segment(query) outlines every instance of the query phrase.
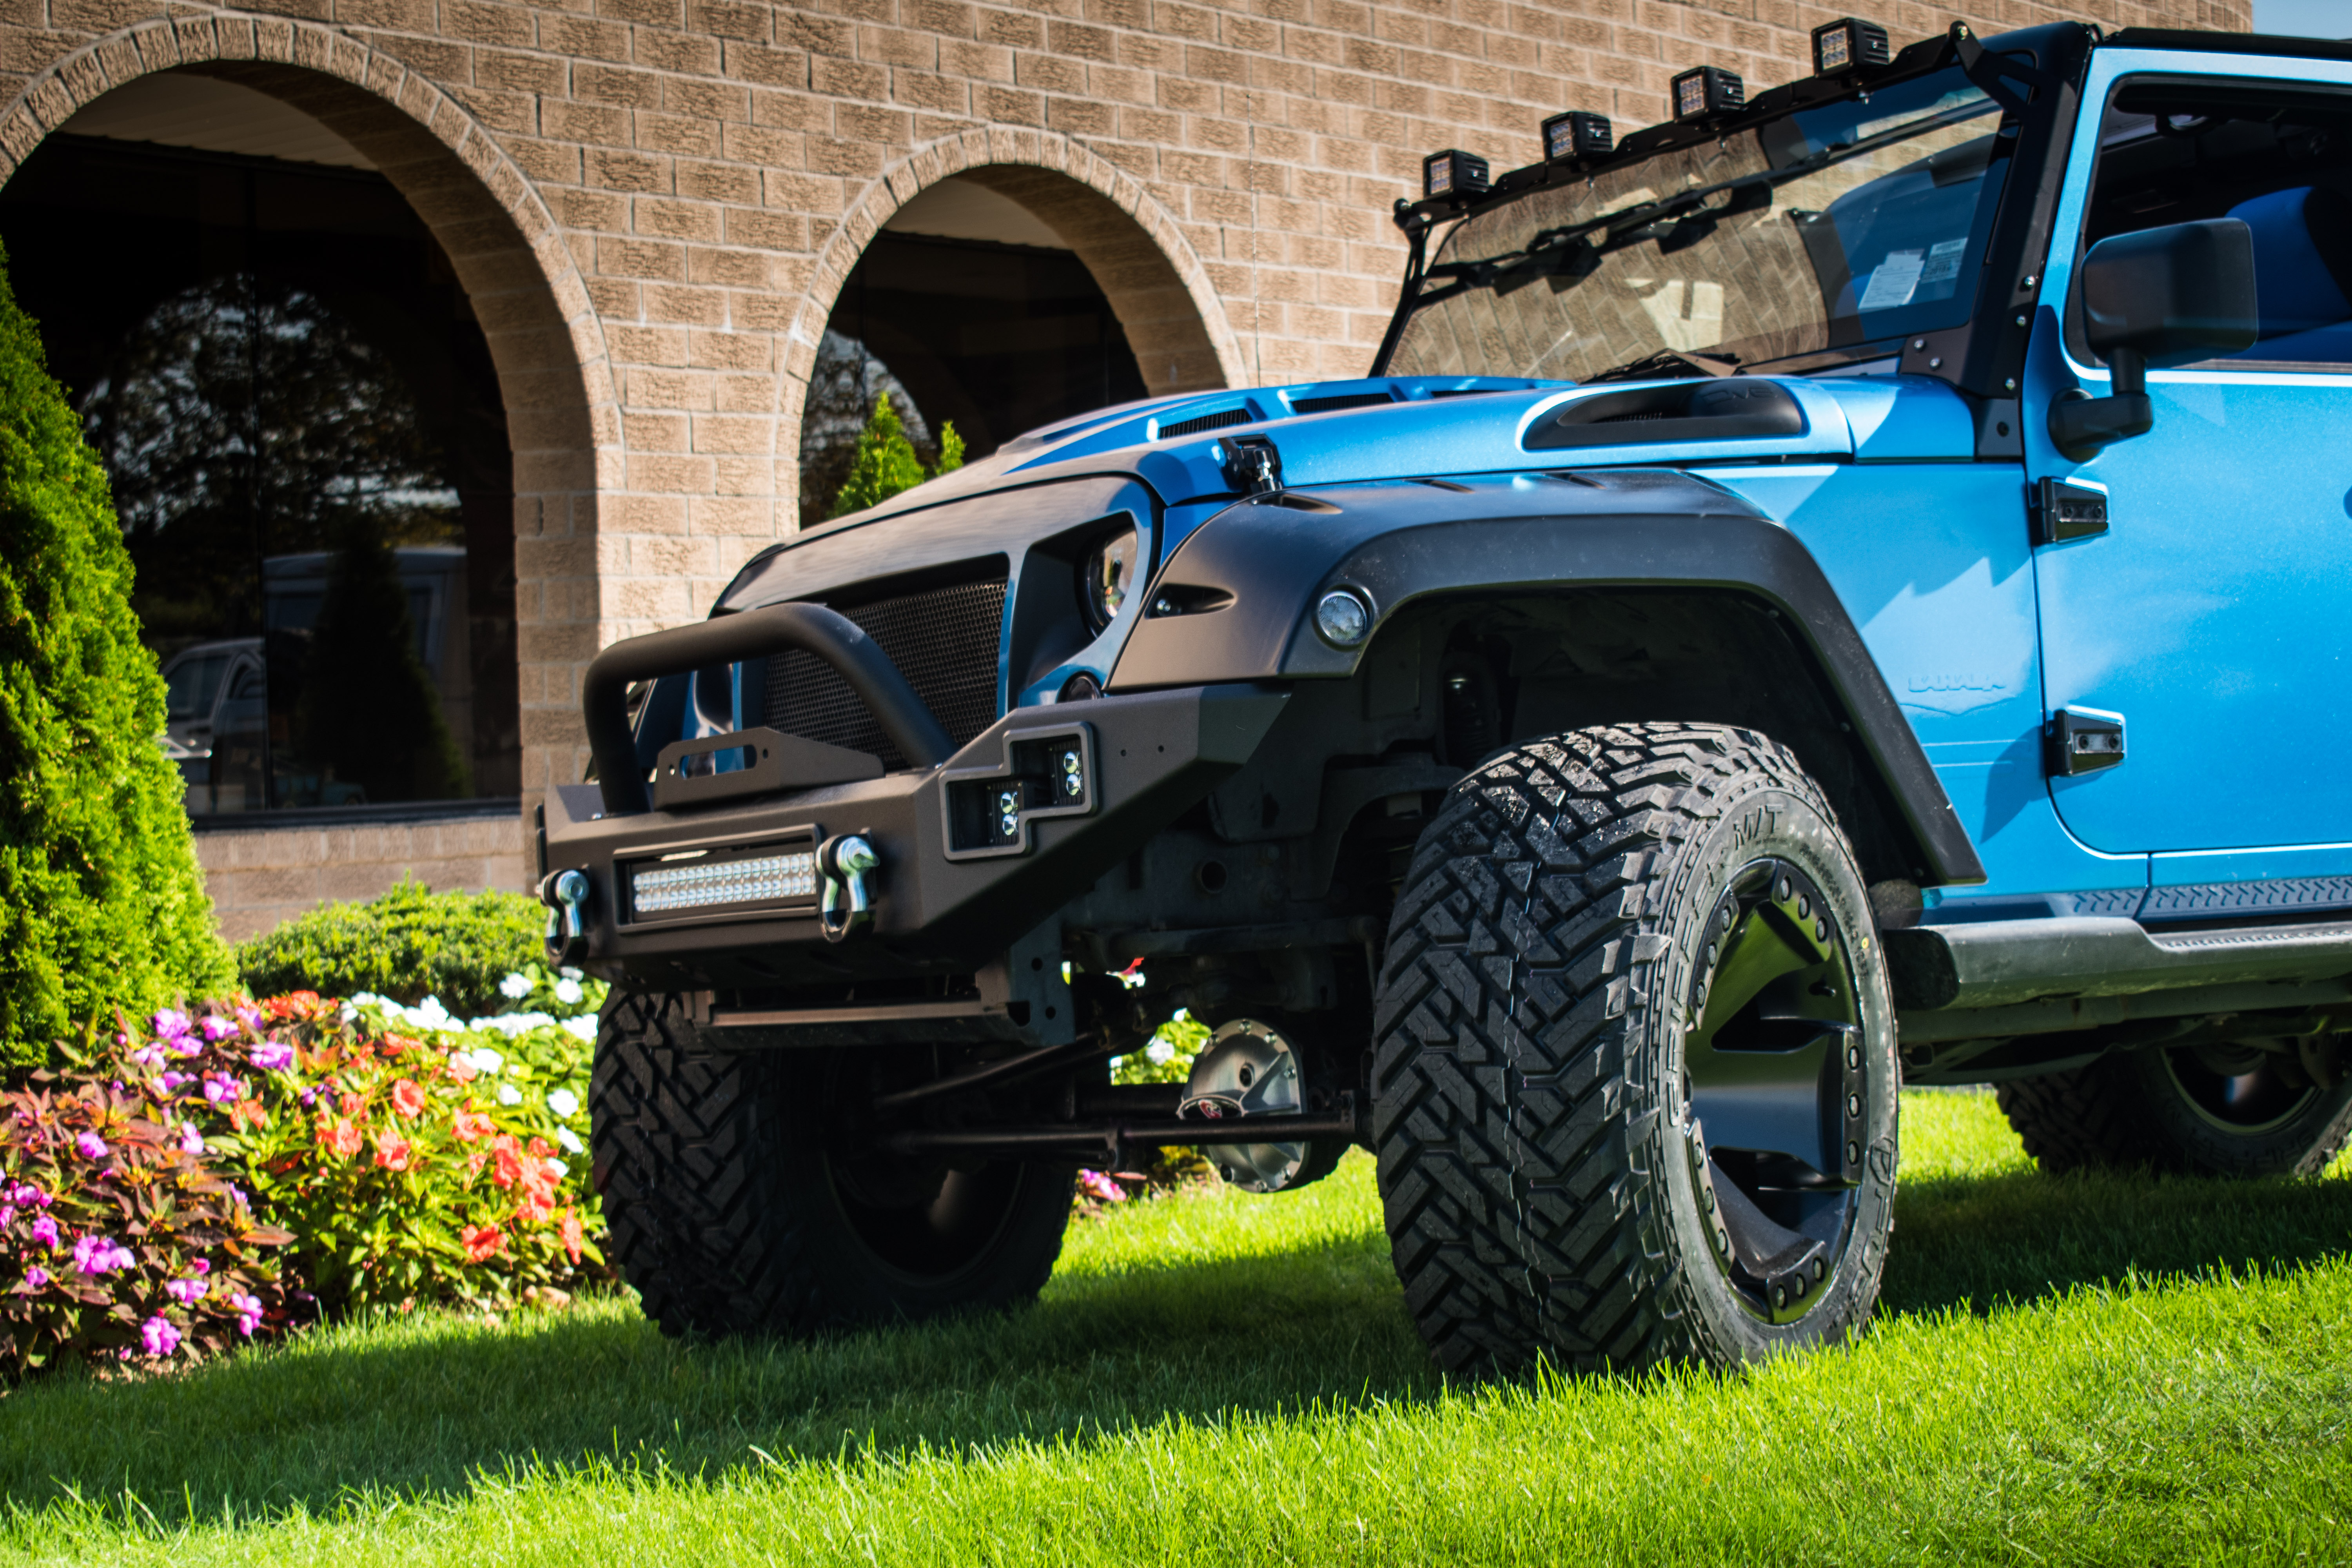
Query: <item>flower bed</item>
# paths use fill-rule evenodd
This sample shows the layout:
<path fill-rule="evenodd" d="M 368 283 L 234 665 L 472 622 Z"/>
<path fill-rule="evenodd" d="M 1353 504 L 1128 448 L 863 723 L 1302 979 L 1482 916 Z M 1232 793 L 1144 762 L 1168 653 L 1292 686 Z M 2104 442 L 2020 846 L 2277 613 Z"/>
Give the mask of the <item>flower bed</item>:
<path fill-rule="evenodd" d="M 601 1217 L 586 1182 L 584 1093 L 593 1012 L 562 1021 L 534 1004 L 593 1008 L 603 987 L 533 970 L 509 976 L 502 992 L 520 1011 L 461 1022 L 430 1000 L 414 1008 L 368 995 L 340 1003 L 308 993 L 167 1012 L 6 1094 L 0 1126 L 0 1375 L 17 1375 L 62 1357 L 94 1354 L 142 1363 L 196 1357 L 315 1316 L 364 1306 L 456 1302 L 488 1309 L 561 1296 L 603 1270 Z"/>

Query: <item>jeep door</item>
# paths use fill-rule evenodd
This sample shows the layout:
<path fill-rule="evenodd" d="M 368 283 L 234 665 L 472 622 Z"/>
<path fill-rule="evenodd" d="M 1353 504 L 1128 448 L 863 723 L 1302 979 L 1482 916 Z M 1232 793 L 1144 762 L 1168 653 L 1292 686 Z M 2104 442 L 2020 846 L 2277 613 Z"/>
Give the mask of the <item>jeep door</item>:
<path fill-rule="evenodd" d="M 2239 55 L 2105 48 L 2095 54 L 2035 327 L 2025 392 L 2028 490 L 2045 479 L 2106 490 L 2107 529 L 2036 549 L 2047 710 L 2094 710 L 2124 717 L 2123 762 L 2049 781 L 2055 805 L 2068 830 L 2097 851 L 2157 854 L 2156 886 L 2247 884 L 2244 904 L 2272 900 L 2252 883 L 2288 876 L 2336 878 L 2318 902 L 2352 902 L 2352 783 L 2341 739 L 2352 726 L 2352 65 Z M 2147 374 L 2154 429 L 2075 459 L 2054 448 L 2045 423 L 2049 403 L 2074 391 L 2106 396 L 2110 374 L 2084 344 L 2075 265 L 2088 247 L 2114 234 L 2226 216 L 2249 223 L 2254 241 L 2262 336 L 2243 353 Z"/>

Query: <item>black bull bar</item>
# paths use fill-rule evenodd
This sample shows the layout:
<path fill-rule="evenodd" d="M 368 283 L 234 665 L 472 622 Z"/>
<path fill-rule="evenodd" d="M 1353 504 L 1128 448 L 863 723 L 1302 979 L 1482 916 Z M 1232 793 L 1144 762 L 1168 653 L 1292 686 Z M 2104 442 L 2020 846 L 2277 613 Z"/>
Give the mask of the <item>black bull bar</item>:
<path fill-rule="evenodd" d="M 971 969 L 997 955 L 1132 853 L 1251 756 L 1286 700 L 1282 689 L 1244 682 L 1177 688 L 1013 710 L 959 750 L 884 652 L 852 621 L 821 606 L 793 603 L 620 641 L 591 663 L 582 695 L 599 783 L 548 792 L 541 888 L 553 909 L 550 942 L 568 960 L 612 979 L 679 989 L 821 984 Z M 740 773 L 687 779 L 678 744 L 667 747 L 653 792 L 625 710 L 630 684 L 793 650 L 810 652 L 837 669 L 913 766 L 883 774 L 872 758 L 763 730 L 702 739 L 688 749 L 751 748 Z M 852 836 L 871 847 L 870 922 L 848 940 L 829 943 L 818 918 L 832 848 Z M 734 867 L 769 878 L 751 900 L 691 893 L 669 903 L 646 892 L 648 878 L 725 879 Z M 559 906 L 559 884 L 579 899 Z"/>

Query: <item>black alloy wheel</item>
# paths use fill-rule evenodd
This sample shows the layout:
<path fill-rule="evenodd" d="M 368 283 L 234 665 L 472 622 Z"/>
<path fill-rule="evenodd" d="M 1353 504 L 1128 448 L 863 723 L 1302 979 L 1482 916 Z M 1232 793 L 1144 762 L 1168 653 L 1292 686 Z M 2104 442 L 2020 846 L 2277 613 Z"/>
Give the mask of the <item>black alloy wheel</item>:
<path fill-rule="evenodd" d="M 2119 1050 L 2074 1069 L 1998 1084 L 1998 1102 L 2042 1170 L 2055 1174 L 2077 1169 L 2141 1167 L 2162 1172 L 2225 1176 L 2313 1175 L 2323 1172 L 2352 1134 L 2352 1048 L 2340 1036 L 2301 1039 L 2270 1037 Z"/>
<path fill-rule="evenodd" d="M 1409 1308 L 1438 1362 L 1452 1370 L 1511 1372 L 1540 1360 L 1581 1371 L 1629 1370 L 1670 1361 L 1727 1366 L 1843 1340 L 1871 1314 L 1892 1224 L 1898 1110 L 1893 1004 L 1860 870 L 1822 792 L 1786 748 L 1756 732 L 1698 723 L 1598 726 L 1508 748 L 1457 784 L 1422 836 L 1392 918 L 1376 1005 L 1372 1131 L 1392 1255 Z"/>
<path fill-rule="evenodd" d="M 1066 1163 L 972 1162 L 963 1166 L 884 1152 L 865 1112 L 878 1089 L 900 1087 L 908 1070 L 925 1077 L 929 1051 L 849 1047 L 793 1051 L 719 1051 L 704 1048 L 677 996 L 615 992 L 603 1016 L 591 1082 L 593 1176 L 610 1229 L 608 1254 L 666 1333 L 804 1333 L 920 1319 L 961 1310 L 1010 1307 L 1034 1298 L 1056 1261 L 1070 1207 L 1076 1168 Z"/>

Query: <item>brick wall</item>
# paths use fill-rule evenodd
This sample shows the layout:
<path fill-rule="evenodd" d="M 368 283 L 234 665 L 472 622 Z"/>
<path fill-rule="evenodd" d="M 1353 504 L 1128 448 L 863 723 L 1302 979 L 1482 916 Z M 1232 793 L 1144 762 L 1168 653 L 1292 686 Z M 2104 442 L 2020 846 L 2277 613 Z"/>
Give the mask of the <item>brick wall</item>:
<path fill-rule="evenodd" d="M 1761 88 L 1805 69 L 1806 28 L 1838 13 L 1786 0 L 1239 0 L 826 1 L 801 7 L 738 0 L 280 0 L 238 11 L 153 0 L 0 0 L 0 182 L 72 111 L 114 86 L 160 68 L 215 71 L 298 104 L 360 146 L 416 204 L 451 254 L 491 341 L 515 437 L 525 792 L 581 776 L 578 674 L 597 648 L 619 637 L 694 618 L 749 554 L 796 524 L 798 411 L 820 331 L 862 246 L 916 189 L 967 170 L 1038 210 L 1102 279 L 1154 390 L 1360 374 L 1383 326 L 1403 253 L 1385 213 L 1416 181 L 1421 152 L 1457 144 L 1511 167 L 1528 160 L 1538 120 L 1565 106 L 1600 109 L 1629 127 L 1656 121 L 1672 72 L 1697 60 L 1727 65 Z M 1985 33 L 2073 15 L 2106 23 L 2245 27 L 2251 0 L 1979 0 L 1970 18 Z M 1875 11 L 1902 42 L 1948 26 L 1944 8 L 1902 0 Z"/>
<path fill-rule="evenodd" d="M 206 829 L 195 837 L 196 852 L 222 936 L 235 942 L 327 901 L 373 899 L 404 879 L 418 879 L 436 890 L 529 890 L 530 878 L 514 816 L 509 809 L 493 814 L 408 823 L 278 827 L 252 831 Z"/>

